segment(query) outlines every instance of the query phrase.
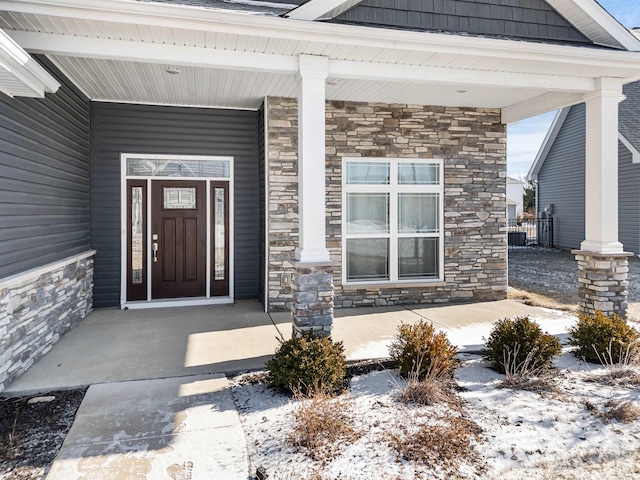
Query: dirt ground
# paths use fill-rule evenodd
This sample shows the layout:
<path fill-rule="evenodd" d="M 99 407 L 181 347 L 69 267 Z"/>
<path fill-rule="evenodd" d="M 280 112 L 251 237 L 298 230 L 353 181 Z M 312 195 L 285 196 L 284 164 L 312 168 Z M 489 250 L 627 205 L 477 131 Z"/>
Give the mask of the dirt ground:
<path fill-rule="evenodd" d="M 577 263 L 574 257 L 569 251 L 544 248 L 509 249 L 509 264 L 508 281 L 511 288 L 510 297 L 524 300 L 528 303 L 552 308 L 573 309 L 577 307 L 578 299 Z M 629 257 L 629 300 L 628 318 L 640 322 L 640 259 L 633 257 Z"/>
<path fill-rule="evenodd" d="M 50 392 L 33 396 L 0 398 L 0 480 L 38 480 L 43 478 L 61 447 L 64 439 L 72 424 L 76 413 L 85 394 L 84 390 Z"/>

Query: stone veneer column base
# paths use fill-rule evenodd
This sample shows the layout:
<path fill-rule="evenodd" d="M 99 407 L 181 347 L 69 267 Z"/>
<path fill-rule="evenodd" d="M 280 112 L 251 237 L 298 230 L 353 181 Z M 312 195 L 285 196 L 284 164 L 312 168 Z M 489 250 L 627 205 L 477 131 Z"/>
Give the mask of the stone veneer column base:
<path fill-rule="evenodd" d="M 333 269 L 337 262 L 310 263 L 294 262 L 294 270 L 292 278 L 293 296 L 292 312 L 293 334 L 299 337 L 304 332 L 310 331 L 317 335 L 330 335 L 332 330 L 334 307 Z"/>
<path fill-rule="evenodd" d="M 571 250 L 578 262 L 579 302 L 579 310 L 583 313 L 591 314 L 598 310 L 606 314 L 614 313 L 626 319 L 628 287 L 627 277 L 628 273 L 628 257 L 634 254 L 627 252 L 611 254 L 590 252 L 581 250 Z"/>

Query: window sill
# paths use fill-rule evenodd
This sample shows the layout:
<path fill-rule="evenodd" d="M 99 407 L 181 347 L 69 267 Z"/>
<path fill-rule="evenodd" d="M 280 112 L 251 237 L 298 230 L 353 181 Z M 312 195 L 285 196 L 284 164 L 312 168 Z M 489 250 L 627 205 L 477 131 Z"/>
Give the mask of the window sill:
<path fill-rule="evenodd" d="M 381 283 L 383 282 L 371 283 L 343 283 L 342 286 L 343 291 L 351 290 L 372 289 L 376 288 L 380 289 L 391 288 L 409 288 L 432 287 L 446 286 L 447 282 L 440 280 L 427 280 L 420 282 L 389 282 Z"/>

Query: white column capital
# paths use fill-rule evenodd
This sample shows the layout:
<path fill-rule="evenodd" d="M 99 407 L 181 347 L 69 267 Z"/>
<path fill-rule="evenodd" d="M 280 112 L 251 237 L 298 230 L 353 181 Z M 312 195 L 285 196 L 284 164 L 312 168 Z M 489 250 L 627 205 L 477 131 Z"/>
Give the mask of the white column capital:
<path fill-rule="evenodd" d="M 329 65 L 329 61 L 328 57 L 303 54 L 299 55 L 299 81 L 301 78 L 308 79 L 315 79 L 324 80 L 328 77 Z"/>
<path fill-rule="evenodd" d="M 601 77 L 596 80 L 596 90 L 584 95 L 583 100 L 588 101 L 604 97 L 613 97 L 618 99 L 618 102 L 623 99 L 623 94 L 622 85 L 623 87 L 622 79 L 613 77 Z"/>

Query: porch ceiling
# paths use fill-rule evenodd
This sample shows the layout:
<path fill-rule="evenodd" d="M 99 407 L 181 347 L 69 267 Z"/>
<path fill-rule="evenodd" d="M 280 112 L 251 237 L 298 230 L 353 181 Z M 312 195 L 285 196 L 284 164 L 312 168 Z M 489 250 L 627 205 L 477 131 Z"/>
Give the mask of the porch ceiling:
<path fill-rule="evenodd" d="M 394 31 L 275 18 L 259 18 L 243 15 L 187 9 L 165 5 L 151 7 L 143 2 L 118 2 L 129 10 L 117 12 L 108 9 L 109 1 L 96 2 L 95 9 L 69 6 L 69 1 L 49 6 L 0 0 L 0 27 L 29 52 L 47 54 L 92 100 L 212 107 L 257 108 L 265 96 L 297 96 L 296 76 L 300 54 L 325 56 L 329 58 L 328 99 L 357 101 L 502 108 L 504 121 L 508 123 L 545 111 L 580 102 L 585 94 L 595 89 L 595 79 L 602 76 L 623 78 L 624 83 L 640 79 L 640 53 L 591 48 L 562 46 L 419 32 Z M 179 67 L 180 75 L 168 75 L 166 67 Z"/>

